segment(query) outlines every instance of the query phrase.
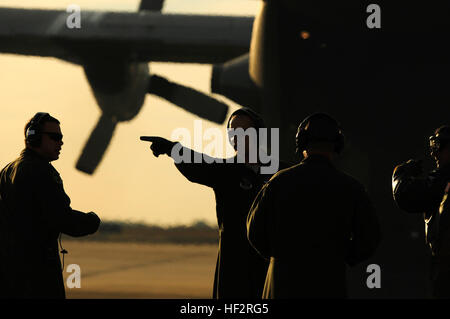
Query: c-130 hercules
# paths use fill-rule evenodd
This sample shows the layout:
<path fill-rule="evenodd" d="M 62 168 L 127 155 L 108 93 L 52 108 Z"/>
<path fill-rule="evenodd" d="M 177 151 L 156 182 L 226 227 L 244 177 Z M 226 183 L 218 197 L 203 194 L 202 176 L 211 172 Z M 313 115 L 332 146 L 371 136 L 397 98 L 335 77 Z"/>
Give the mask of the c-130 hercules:
<path fill-rule="evenodd" d="M 369 29 L 366 24 L 368 1 L 296 0 L 264 0 L 256 18 L 161 14 L 163 1 L 142 1 L 138 13 L 82 12 L 83 28 L 75 32 L 65 27 L 66 12 L 35 10 L 0 9 L 0 52 L 56 57 L 83 66 L 103 115 L 91 136 L 77 164 L 77 168 L 90 174 L 94 172 L 111 138 L 116 122 L 133 119 L 140 110 L 146 93 L 156 94 L 204 118 L 220 123 L 226 118 L 227 106 L 207 95 L 169 82 L 148 72 L 148 61 L 203 63 L 214 64 L 211 85 L 212 91 L 261 113 L 270 126 L 280 128 L 280 155 L 283 160 L 296 162 L 294 137 L 299 122 L 312 111 L 328 112 L 341 122 L 348 144 L 337 164 L 364 183 L 373 199 L 381 221 L 383 240 L 376 255 L 368 262 L 349 272 L 350 296 L 358 298 L 414 298 L 427 296 L 428 253 L 423 238 L 423 220 L 418 216 L 407 216 L 394 205 L 391 192 L 391 174 L 395 165 L 409 158 L 422 157 L 426 154 L 427 138 L 435 128 L 450 120 L 448 80 L 450 55 L 445 43 L 450 30 L 447 10 L 443 6 L 416 6 L 400 1 L 393 3 L 376 2 L 381 9 L 381 29 Z M 368 289 L 366 268 L 372 262 L 381 267 L 381 289 Z M 306 225 L 316 228 L 320 235 L 320 225 Z M 23 25 L 19 22 L 26 18 L 29 23 Z"/>
<path fill-rule="evenodd" d="M 82 66 L 102 114 L 77 163 L 77 169 L 89 174 L 93 174 L 101 160 L 111 140 L 117 123 L 131 120 L 139 113 L 147 93 L 159 96 L 202 118 L 222 124 L 228 112 L 228 105 L 206 94 L 171 82 L 159 76 L 150 73 L 148 62 L 209 63 L 224 62 L 247 52 L 249 48 L 253 18 L 249 17 L 236 17 L 170 14 L 162 14 L 163 1 L 141 1 L 138 12 L 105 12 L 79 10 L 81 28 L 69 27 L 72 12 L 52 10 L 31 10 L 11 8 L 0 8 L 0 52 L 36 56 L 53 57 Z"/>

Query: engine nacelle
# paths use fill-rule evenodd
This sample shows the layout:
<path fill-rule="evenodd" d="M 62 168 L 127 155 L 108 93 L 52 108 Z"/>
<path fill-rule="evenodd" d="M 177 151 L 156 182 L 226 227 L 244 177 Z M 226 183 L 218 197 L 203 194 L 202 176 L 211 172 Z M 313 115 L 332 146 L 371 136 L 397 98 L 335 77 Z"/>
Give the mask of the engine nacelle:
<path fill-rule="evenodd" d="M 254 83 L 250 77 L 249 72 L 249 55 L 246 54 L 227 62 L 223 64 L 217 64 L 213 66 L 211 82 L 211 92 L 214 93 L 220 94 L 243 106 L 246 106 L 259 111 L 261 103 L 261 93 L 258 87 Z"/>
<path fill-rule="evenodd" d="M 93 63 L 84 64 L 85 73 L 97 102 L 105 116 L 116 119 L 118 121 L 127 121 L 133 119 L 139 112 L 144 102 L 148 90 L 149 80 L 149 67 L 147 63 L 131 63 L 118 60 L 101 62 L 97 61 Z"/>

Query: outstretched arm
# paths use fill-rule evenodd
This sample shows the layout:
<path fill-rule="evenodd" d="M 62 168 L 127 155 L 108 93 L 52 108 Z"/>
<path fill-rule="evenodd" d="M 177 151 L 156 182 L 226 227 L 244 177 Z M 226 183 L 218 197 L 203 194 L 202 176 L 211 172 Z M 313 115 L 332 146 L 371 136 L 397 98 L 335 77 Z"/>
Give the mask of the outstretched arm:
<path fill-rule="evenodd" d="M 150 148 L 155 156 L 157 157 L 162 154 L 165 154 L 173 158 L 177 168 L 189 181 L 207 186 L 212 187 L 225 176 L 225 165 L 221 165 L 223 159 L 214 158 L 202 153 L 196 152 L 186 147 L 183 147 L 180 143 L 170 141 L 160 137 L 151 136 L 149 137 L 141 137 L 141 140 L 152 142 Z"/>

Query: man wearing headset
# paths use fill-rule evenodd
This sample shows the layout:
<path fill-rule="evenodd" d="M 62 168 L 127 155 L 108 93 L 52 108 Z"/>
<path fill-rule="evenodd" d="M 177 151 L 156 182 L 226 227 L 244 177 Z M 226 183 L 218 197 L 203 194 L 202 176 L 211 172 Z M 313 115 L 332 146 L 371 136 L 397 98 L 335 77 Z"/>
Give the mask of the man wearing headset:
<path fill-rule="evenodd" d="M 183 146 L 181 152 L 190 154 L 194 157 L 203 158 L 202 162 L 196 163 L 192 161 L 175 163 L 177 168 L 189 181 L 210 187 L 214 190 L 216 201 L 216 210 L 219 229 L 219 249 L 216 267 L 213 292 L 213 299 L 246 298 L 260 298 L 262 292 L 267 266 L 267 262 L 253 250 L 246 238 L 246 218 L 250 207 L 261 186 L 269 179 L 272 174 L 265 175 L 261 173 L 261 162 L 252 163 L 248 152 L 252 143 L 258 145 L 257 141 L 247 138 L 245 142 L 245 154 L 241 154 L 236 141 L 230 140 L 237 153 L 230 162 L 222 158 L 220 163 L 207 155 L 198 153 Z M 250 128 L 260 129 L 265 127 L 263 119 L 256 113 L 248 108 L 241 108 L 230 115 L 227 128 L 246 130 Z M 169 141 L 160 137 L 153 137 L 145 139 L 152 142 L 151 149 L 156 157 L 162 154 L 173 156 L 172 149 L 179 143 Z M 240 155 L 242 163 L 237 160 Z M 279 163 L 283 166 L 287 164 Z"/>
<path fill-rule="evenodd" d="M 58 251 L 58 238 L 62 233 L 76 237 L 95 233 L 101 221 L 95 213 L 85 213 L 74 210 L 70 207 L 70 199 L 66 194 L 59 174 L 50 163 L 58 159 L 63 143 L 59 121 L 48 114 L 39 112 L 25 126 L 25 141 L 26 147 L 17 159 L 6 166 L 0 173 L 0 206 L 1 223 L 0 227 L 1 237 L 0 247 L 1 255 L 0 278 L 0 296 L 8 298 L 65 298 L 65 294 L 61 264 Z M 68 252 L 62 250 L 63 254 Z"/>
<path fill-rule="evenodd" d="M 432 294 L 433 298 L 450 298 L 450 222 L 448 214 L 448 201 L 444 195 L 448 191 L 450 179 L 450 126 L 444 125 L 435 130 L 434 134 L 429 139 L 430 153 L 436 162 L 437 169 L 424 175 L 421 161 L 410 160 L 395 167 L 392 178 L 392 184 L 394 200 L 401 209 L 409 213 L 419 213 L 424 215 L 426 242 L 430 248 L 432 257 L 431 277 L 433 289 Z"/>
<path fill-rule="evenodd" d="M 354 265 L 370 257 L 378 245 L 380 236 L 379 223 L 368 195 L 362 184 L 350 176 L 338 170 L 333 164 L 333 157 L 341 151 L 344 145 L 344 136 L 338 123 L 326 113 L 316 113 L 309 116 L 300 124 L 296 138 L 297 150 L 304 158 L 299 164 L 280 171 L 261 189 L 250 210 L 247 223 L 248 239 L 256 250 L 263 256 L 270 259 L 264 290 L 262 298 L 347 298 L 346 283 L 346 264 Z"/>

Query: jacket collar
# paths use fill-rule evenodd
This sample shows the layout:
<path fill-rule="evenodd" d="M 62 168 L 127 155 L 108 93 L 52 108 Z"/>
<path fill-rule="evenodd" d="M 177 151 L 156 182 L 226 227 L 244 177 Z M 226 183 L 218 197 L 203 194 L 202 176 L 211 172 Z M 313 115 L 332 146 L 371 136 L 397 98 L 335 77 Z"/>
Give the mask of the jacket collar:
<path fill-rule="evenodd" d="M 332 162 L 327 156 L 319 154 L 315 154 L 311 155 L 301 161 L 302 165 L 304 163 L 316 163 L 327 164 L 333 166 L 333 164 Z"/>
<path fill-rule="evenodd" d="M 45 158 L 43 157 L 33 150 L 29 148 L 25 148 L 25 149 L 21 151 L 20 156 L 23 158 L 31 158 L 41 160 L 46 162 L 50 162 Z"/>

